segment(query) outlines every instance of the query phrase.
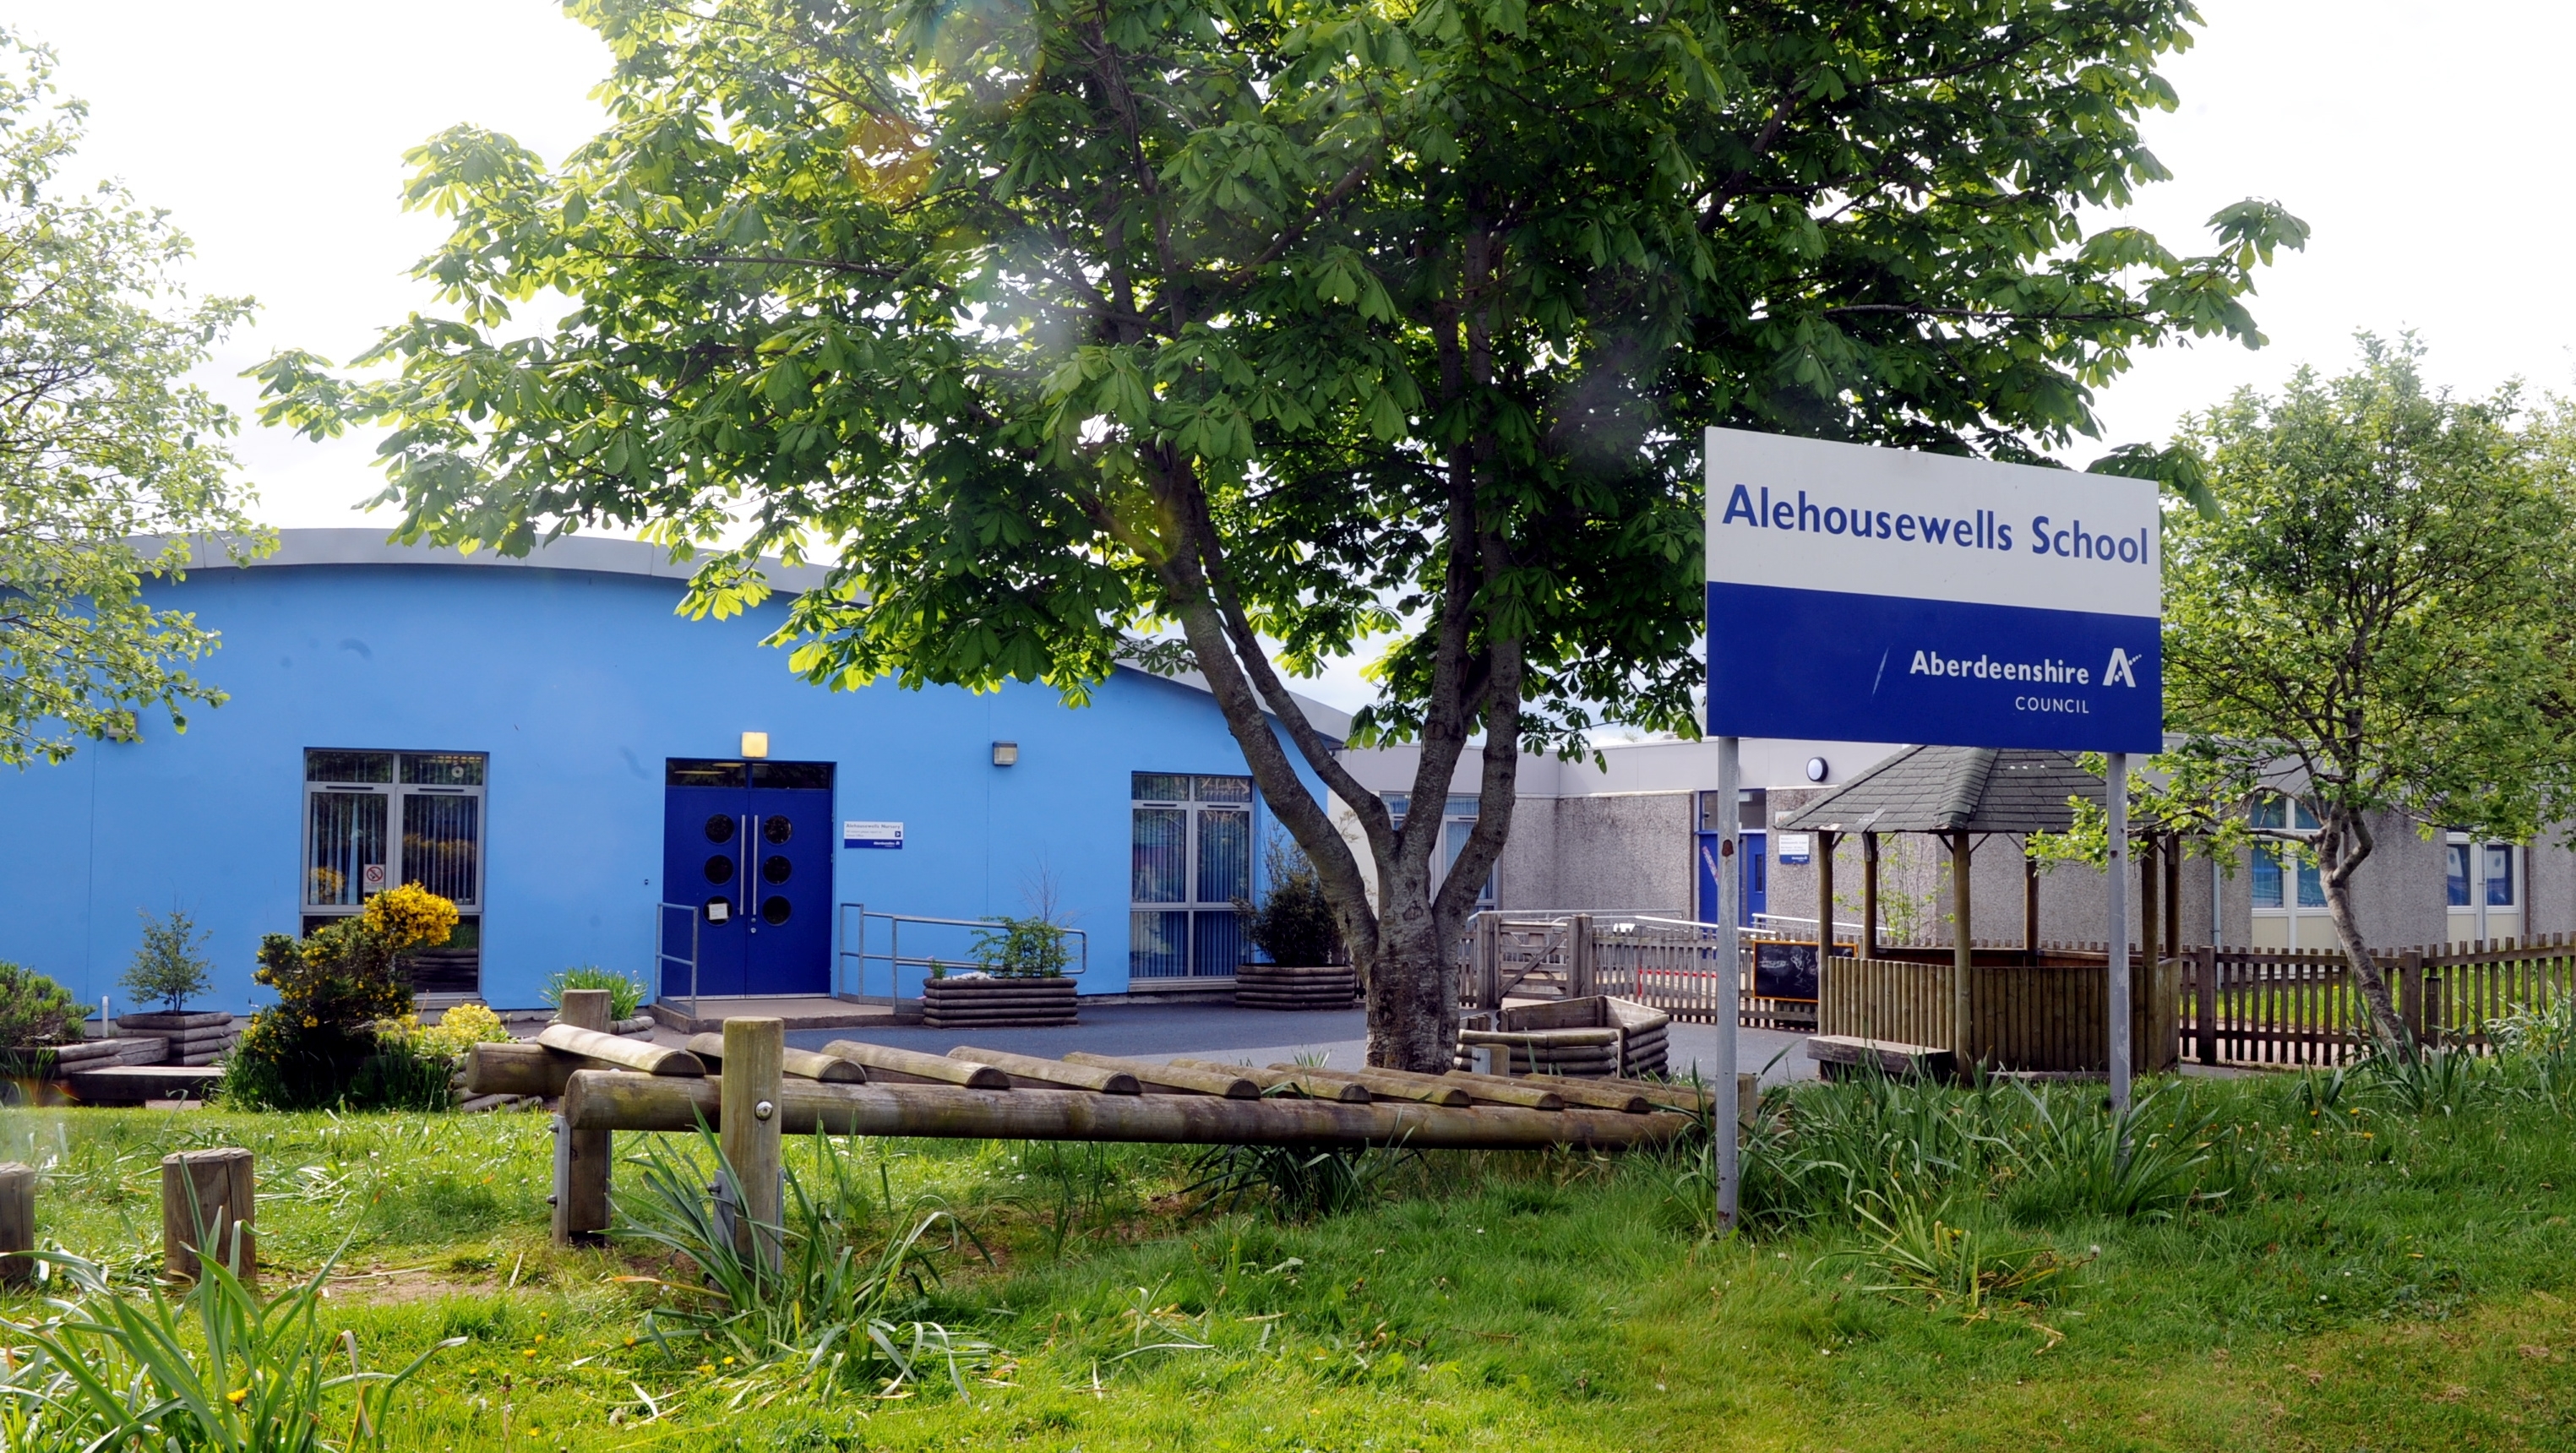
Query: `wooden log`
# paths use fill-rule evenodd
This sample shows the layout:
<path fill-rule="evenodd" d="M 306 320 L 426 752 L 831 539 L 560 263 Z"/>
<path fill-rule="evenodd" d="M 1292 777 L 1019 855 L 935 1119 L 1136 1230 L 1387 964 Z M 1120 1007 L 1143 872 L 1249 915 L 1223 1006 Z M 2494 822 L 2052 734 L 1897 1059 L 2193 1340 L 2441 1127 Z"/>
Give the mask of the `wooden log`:
<path fill-rule="evenodd" d="M 1499 1089 L 1540 1086 L 1567 1106 L 1608 1110 L 1624 1113 L 1644 1114 L 1655 1108 L 1655 1102 L 1641 1092 L 1601 1080 L 1582 1080 L 1559 1077 L 1522 1077 L 1478 1074 L 1471 1071 L 1455 1070 L 1439 1078 L 1460 1081 L 1481 1098 L 1490 1086 Z"/>
<path fill-rule="evenodd" d="M 561 1022 L 546 1026 L 535 1042 L 548 1049 L 643 1073 L 675 1077 L 703 1077 L 708 1070 L 703 1061 L 685 1049 L 670 1047 Z"/>
<path fill-rule="evenodd" d="M 1551 1048 L 1595 1046 L 1606 1048 L 1616 1044 L 1621 1031 L 1609 1028 L 1553 1028 L 1549 1029 L 1459 1030 L 1460 1043 L 1496 1045 L 1539 1045 Z"/>
<path fill-rule="evenodd" d="M 1464 1086 L 1440 1083 L 1440 1077 L 1422 1076 L 1419 1080 L 1403 1079 L 1371 1070 L 1346 1071 L 1275 1063 L 1267 1068 L 1276 1071 L 1288 1071 L 1313 1080 L 1354 1084 L 1368 1091 L 1372 1098 L 1411 1100 L 1443 1106 L 1462 1107 L 1473 1103 L 1473 1096 Z"/>
<path fill-rule="evenodd" d="M 1239 1074 L 1251 1079 L 1265 1091 L 1287 1089 L 1310 1098 L 1349 1103 L 1366 1103 L 1371 1097 L 1369 1090 L 1358 1082 L 1324 1079 L 1308 1075 L 1303 1069 L 1251 1068 L 1192 1058 L 1175 1058 L 1170 1062 L 1181 1067 Z"/>
<path fill-rule="evenodd" d="M 516 1041 L 500 1043 L 479 1043 L 469 1047 L 466 1054 L 466 1090 L 473 1095 L 521 1095 L 549 1098 L 559 1097 L 569 1074 L 585 1065 L 579 1060 L 550 1050 L 534 1042 Z"/>
<path fill-rule="evenodd" d="M 172 1154 L 161 1161 L 161 1188 L 165 1270 L 172 1279 L 194 1281 L 201 1272 L 201 1251 L 221 1265 L 233 1266 L 244 1283 L 257 1281 L 255 1221 L 256 1209 L 253 1154 L 245 1148 L 221 1147 Z"/>
<path fill-rule="evenodd" d="M 555 1139 L 551 1232 L 555 1244 L 568 1245 L 596 1240 L 610 1225 L 610 1186 L 613 1169 L 612 1133 L 606 1128 L 576 1130 L 559 1114 L 554 1121 Z M 639 1042 L 605 1034 L 613 1016 L 609 991 L 602 989 L 566 989 L 560 998 L 558 1023 L 546 1027 L 537 1041 L 542 1053 L 582 1053 L 581 1046 L 593 1042 L 622 1049 L 642 1047 Z M 557 1036 L 557 1044 L 547 1044 L 548 1035 Z"/>
<path fill-rule="evenodd" d="M 783 1084 L 786 1134 L 824 1133 L 934 1138 L 1029 1139 L 1188 1144 L 1263 1144 L 1317 1146 L 1401 1145 L 1417 1149 L 1528 1148 L 1564 1144 L 1612 1148 L 1662 1143 L 1688 1125 L 1687 1117 L 1666 1113 L 1637 1115 L 1582 1109 L 1549 1112 L 1509 1106 L 1453 1108 L 1398 1101 L 1353 1103 L 1280 1097 L 1244 1101 L 1213 1096 L 1114 1096 L 1063 1090 L 986 1091 L 947 1085 L 836 1085 L 793 1080 Z M 683 1131 L 720 1116 L 722 1093 L 718 1082 L 585 1069 L 571 1077 L 564 1102 L 570 1124 L 648 1131 Z"/>
<path fill-rule="evenodd" d="M 990 1065 L 1005 1071 L 1017 1087 L 1082 1089 L 1098 1093 L 1132 1095 L 1141 1093 L 1140 1083 L 1131 1072 L 961 1045 L 948 1052 L 947 1058 Z"/>
<path fill-rule="evenodd" d="M 778 1264 L 783 1223 L 782 1184 L 783 1020 L 766 1017 L 726 1018 L 722 1035 L 719 1130 L 720 1149 L 735 1181 L 734 1247 L 741 1258 L 774 1267 Z"/>
<path fill-rule="evenodd" d="M 0 1284 L 23 1285 L 33 1278 L 34 1261 L 24 1254 L 35 1249 L 37 1172 L 33 1166 L 18 1162 L 0 1163 Z"/>
<path fill-rule="evenodd" d="M 898 1082 L 933 1083 L 981 1089 L 1004 1090 L 1011 1088 L 1009 1074 L 990 1065 L 970 1063 L 915 1051 L 846 1040 L 836 1040 L 826 1044 L 825 1053 L 855 1062 L 867 1068 L 871 1081 L 902 1077 Z"/>
<path fill-rule="evenodd" d="M 867 1077 L 864 1067 L 853 1061 L 815 1051 L 783 1046 L 781 1054 L 782 1074 L 792 1077 L 835 1083 L 864 1083 Z M 715 1033 L 702 1033 L 691 1036 L 685 1047 L 705 1064 L 711 1072 L 719 1072 L 724 1058 L 723 1035 Z"/>
<path fill-rule="evenodd" d="M 1472 1103 L 1506 1105 L 1545 1111 L 1560 1111 L 1570 1102 L 1555 1087 L 1555 1082 L 1456 1073 L 1432 1074 L 1372 1067 L 1366 1073 L 1372 1077 L 1401 1083 L 1450 1088 L 1463 1091 Z M 1631 1100 L 1640 1112 L 1647 1107 L 1637 1097 L 1624 1097 L 1623 1102 L 1599 1105 L 1595 1108 L 1629 1109 Z"/>
<path fill-rule="evenodd" d="M 1066 1063 L 1122 1071 L 1135 1077 L 1142 1091 L 1151 1094 L 1202 1094 L 1231 1099 L 1259 1099 L 1261 1087 L 1250 1078 L 1234 1071 L 1214 1071 L 1185 1066 L 1132 1060 L 1075 1051 L 1062 1057 Z"/>

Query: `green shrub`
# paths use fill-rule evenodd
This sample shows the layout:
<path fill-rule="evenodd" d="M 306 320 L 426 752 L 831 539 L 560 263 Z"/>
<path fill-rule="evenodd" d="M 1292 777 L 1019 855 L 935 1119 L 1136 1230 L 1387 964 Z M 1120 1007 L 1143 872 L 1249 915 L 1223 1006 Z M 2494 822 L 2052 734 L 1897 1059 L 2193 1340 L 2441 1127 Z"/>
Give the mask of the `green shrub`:
<path fill-rule="evenodd" d="M 1270 890 L 1258 906 L 1238 899 L 1235 906 L 1246 938 L 1275 964 L 1305 967 L 1343 963 L 1345 957 L 1335 916 L 1312 863 L 1287 838 L 1273 837 L 1264 860 Z"/>
<path fill-rule="evenodd" d="M 0 960 L 0 1047 L 53 1045 L 80 1038 L 86 1011 L 59 982 L 10 962 Z"/>
<path fill-rule="evenodd" d="M 205 993 L 211 982 L 211 966 L 200 950 L 209 934 L 197 929 L 189 915 L 174 907 L 164 919 L 137 911 L 144 924 L 142 941 L 119 984 L 138 1005 L 160 1002 L 171 1012 L 184 1011 L 188 998 Z"/>
<path fill-rule="evenodd" d="M 1068 930 L 1040 914 L 1020 917 L 997 916 L 995 929 L 978 932 L 973 944 L 980 967 L 994 976 L 1010 978 L 1060 978 L 1071 961 Z"/>
<path fill-rule="evenodd" d="M 633 1019 L 644 1000 L 645 990 L 641 983 L 624 973 L 594 965 L 585 965 L 565 969 L 549 976 L 540 993 L 546 1004 L 560 1010 L 563 992 L 568 989 L 605 989 L 611 994 L 611 1018 L 618 1020 Z"/>
<path fill-rule="evenodd" d="M 414 1006 L 404 958 L 412 949 L 444 943 L 457 918 L 452 902 L 407 884 L 370 899 L 363 914 L 333 923 L 300 940 L 273 934 L 263 939 L 254 980 L 278 992 L 279 1002 L 255 1014 L 229 1058 L 219 1094 L 228 1104 L 255 1109 L 372 1108 L 385 1102 L 363 1098 L 411 1086 L 418 1071 L 410 1066 L 369 1065 L 388 1053 L 412 1058 L 398 1027 Z"/>

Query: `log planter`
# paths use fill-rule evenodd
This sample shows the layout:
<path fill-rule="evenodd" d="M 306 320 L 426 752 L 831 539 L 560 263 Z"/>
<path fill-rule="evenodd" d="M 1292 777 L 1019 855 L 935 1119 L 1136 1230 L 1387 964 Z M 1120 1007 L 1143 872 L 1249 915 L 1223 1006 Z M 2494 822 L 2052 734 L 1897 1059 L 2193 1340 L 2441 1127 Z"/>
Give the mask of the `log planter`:
<path fill-rule="evenodd" d="M 1488 1049 L 1496 1069 L 1510 1074 L 1624 1078 L 1660 1077 L 1666 1072 L 1669 1014 L 1632 1001 L 1605 996 L 1515 1006 L 1474 1017 L 1487 1022 L 1461 1027 L 1455 1064 L 1459 1069 L 1471 1069 L 1476 1048 Z"/>
<path fill-rule="evenodd" d="M 1238 1006 L 1287 1011 L 1343 1010 L 1351 1007 L 1359 995 L 1355 972 L 1350 966 L 1303 967 L 1245 963 L 1236 969 L 1235 1002 Z"/>
<path fill-rule="evenodd" d="M 1046 1027 L 1077 1024 L 1076 983 L 1070 977 L 1024 978 L 978 976 L 949 976 L 925 981 L 922 1001 L 923 1025 L 934 1028 Z"/>
<path fill-rule="evenodd" d="M 167 1041 L 166 1057 L 158 1063 L 200 1067 L 215 1063 L 238 1041 L 241 1031 L 233 1014 L 219 1011 L 157 1011 L 119 1016 L 115 1022 L 121 1033 L 130 1036 L 162 1037 Z"/>

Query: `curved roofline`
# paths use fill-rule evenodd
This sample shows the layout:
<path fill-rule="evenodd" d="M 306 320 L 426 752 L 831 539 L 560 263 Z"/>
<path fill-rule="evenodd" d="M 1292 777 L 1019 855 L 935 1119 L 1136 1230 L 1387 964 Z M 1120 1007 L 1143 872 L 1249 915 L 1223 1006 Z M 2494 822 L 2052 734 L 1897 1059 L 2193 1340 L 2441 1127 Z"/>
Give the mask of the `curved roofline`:
<path fill-rule="evenodd" d="M 263 556 L 238 560 L 215 538 L 191 539 L 191 571 L 345 566 L 452 567 L 538 569 L 639 576 L 684 583 L 695 574 L 695 562 L 672 560 L 668 548 L 645 541 L 573 534 L 542 543 L 516 558 L 485 549 L 469 554 L 450 546 L 400 543 L 381 530 L 365 526 L 277 529 L 277 549 Z M 763 560 L 763 572 L 775 590 L 788 595 L 824 586 L 830 567 L 813 564 L 789 566 L 772 557 Z M 1318 731 L 1338 743 L 1348 737 L 1350 715 L 1310 697 L 1294 696 Z M 1117 669 L 1209 693 L 1204 677 L 1195 670 L 1166 676 L 1120 665 Z"/>

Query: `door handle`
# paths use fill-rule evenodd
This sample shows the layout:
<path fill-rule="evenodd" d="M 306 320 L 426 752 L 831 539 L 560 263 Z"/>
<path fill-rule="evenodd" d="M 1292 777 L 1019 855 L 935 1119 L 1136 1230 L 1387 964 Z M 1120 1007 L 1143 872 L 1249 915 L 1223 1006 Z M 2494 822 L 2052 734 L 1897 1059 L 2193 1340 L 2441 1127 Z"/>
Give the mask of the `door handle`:
<path fill-rule="evenodd" d="M 752 921 L 755 892 L 752 879 L 756 853 L 753 843 L 753 830 L 757 815 L 746 814 L 743 820 L 742 842 L 743 864 L 740 874 L 743 894 L 742 911 L 748 924 Z"/>

